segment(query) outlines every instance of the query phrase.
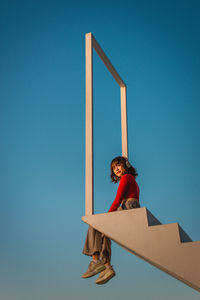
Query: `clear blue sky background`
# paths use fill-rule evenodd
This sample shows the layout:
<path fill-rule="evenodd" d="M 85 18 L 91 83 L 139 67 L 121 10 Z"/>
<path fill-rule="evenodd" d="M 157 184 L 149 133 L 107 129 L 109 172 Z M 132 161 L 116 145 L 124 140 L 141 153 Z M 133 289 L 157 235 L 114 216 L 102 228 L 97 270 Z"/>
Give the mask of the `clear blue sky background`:
<path fill-rule="evenodd" d="M 84 281 L 80 276 L 87 268 L 89 258 L 81 254 L 87 228 L 80 218 L 84 215 L 85 99 L 85 33 L 92 32 L 127 85 L 129 157 L 139 172 L 138 182 L 141 190 L 141 205 L 146 207 L 163 223 L 179 222 L 193 240 L 200 240 L 199 198 L 200 142 L 199 136 L 200 126 L 199 118 L 200 108 L 200 4 L 198 0 L 140 1 L 43 1 L 8 1 L 1 2 L 0 13 L 1 44 L 0 49 L 0 137 L 1 141 L 0 154 L 0 227 L 1 231 L 0 256 L 0 295 L 2 300 L 65 300 L 84 300 L 108 298 L 117 300 L 122 299 L 198 300 L 200 294 L 113 244 L 113 264 L 118 275 L 105 286 L 96 286 L 93 278 Z M 94 124 L 95 212 L 107 211 L 115 196 L 117 186 L 111 183 L 109 177 L 109 163 L 114 156 L 121 154 L 120 119 L 120 95 L 118 86 L 94 52 Z"/>

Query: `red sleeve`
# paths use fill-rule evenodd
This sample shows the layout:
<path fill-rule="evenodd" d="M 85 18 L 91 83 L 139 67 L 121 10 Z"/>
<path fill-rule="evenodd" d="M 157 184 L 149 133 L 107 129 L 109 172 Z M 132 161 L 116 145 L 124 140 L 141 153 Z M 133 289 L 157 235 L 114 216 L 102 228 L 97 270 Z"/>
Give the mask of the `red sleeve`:
<path fill-rule="evenodd" d="M 125 192 L 127 188 L 128 180 L 128 176 L 125 175 L 121 178 L 117 192 L 117 194 L 114 201 L 111 206 L 108 212 L 111 212 L 117 210 L 117 209 L 120 205 L 125 195 Z"/>

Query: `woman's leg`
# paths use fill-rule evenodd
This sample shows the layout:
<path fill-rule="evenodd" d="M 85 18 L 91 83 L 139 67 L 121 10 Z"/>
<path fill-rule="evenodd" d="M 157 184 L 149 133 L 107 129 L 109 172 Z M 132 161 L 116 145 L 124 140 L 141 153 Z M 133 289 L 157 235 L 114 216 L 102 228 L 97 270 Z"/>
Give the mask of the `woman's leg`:
<path fill-rule="evenodd" d="M 110 265 L 111 257 L 111 240 L 109 238 L 104 235 L 102 235 L 102 248 L 100 254 L 101 257 L 104 264 Z"/>
<path fill-rule="evenodd" d="M 104 284 L 108 282 L 109 280 L 115 276 L 115 272 L 113 268 L 110 263 L 111 255 L 111 241 L 108 237 L 104 236 L 103 235 L 102 245 L 102 249 L 101 254 L 103 262 L 104 262 L 105 270 L 102 271 L 99 276 L 95 282 L 97 284 Z"/>
<path fill-rule="evenodd" d="M 93 228 L 94 227 L 89 226 L 84 246 L 82 253 L 89 256 L 93 256 L 93 255 L 97 257 L 100 253 L 102 248 L 102 240 L 101 233 Z"/>
<path fill-rule="evenodd" d="M 91 261 L 87 270 L 82 276 L 83 278 L 87 278 L 96 275 L 97 273 L 102 272 L 105 268 L 103 261 L 99 260 L 99 257 L 101 252 L 106 253 L 107 242 L 99 231 L 95 230 L 93 227 L 89 226 L 84 246 L 82 253 L 89 256 L 92 256 L 93 260 Z"/>
<path fill-rule="evenodd" d="M 109 238 L 104 235 L 102 235 L 102 233 L 94 229 L 93 227 L 89 226 L 84 246 L 82 253 L 89 256 L 93 256 L 94 259 L 99 259 L 99 255 L 100 255 L 104 263 L 110 261 L 111 257 L 111 242 Z"/>
<path fill-rule="evenodd" d="M 90 263 L 87 270 L 82 276 L 82 278 L 88 278 L 97 274 L 100 273 L 99 277 L 96 281 L 97 284 L 103 284 L 107 282 L 113 277 L 115 276 L 115 272 L 113 268 L 110 264 L 111 256 L 111 240 L 107 237 L 101 233 L 90 226 L 89 226 L 83 250 L 83 254 L 87 255 L 92 256 L 93 260 Z M 101 255 L 102 260 L 98 260 Z"/>

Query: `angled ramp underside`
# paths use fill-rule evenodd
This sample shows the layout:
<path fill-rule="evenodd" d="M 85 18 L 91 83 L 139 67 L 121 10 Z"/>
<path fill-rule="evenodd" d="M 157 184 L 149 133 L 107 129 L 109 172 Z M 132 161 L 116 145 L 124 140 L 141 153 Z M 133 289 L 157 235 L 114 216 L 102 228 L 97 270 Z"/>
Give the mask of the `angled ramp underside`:
<path fill-rule="evenodd" d="M 188 235 L 181 228 L 178 223 L 167 224 L 163 225 L 145 208 L 136 209 L 100 214 L 90 215 L 82 217 L 82 220 L 107 236 L 130 252 L 143 259 L 158 268 L 200 292 L 200 241 L 192 242 Z"/>

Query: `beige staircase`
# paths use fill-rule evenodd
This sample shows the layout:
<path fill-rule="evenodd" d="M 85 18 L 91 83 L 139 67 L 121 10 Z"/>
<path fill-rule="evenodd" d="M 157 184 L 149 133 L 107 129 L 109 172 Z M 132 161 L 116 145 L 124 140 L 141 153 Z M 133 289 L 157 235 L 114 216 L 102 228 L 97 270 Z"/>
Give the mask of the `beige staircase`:
<path fill-rule="evenodd" d="M 200 241 L 192 242 L 188 235 L 181 228 L 178 223 L 167 224 L 163 225 L 145 208 L 136 209 L 100 214 L 90 215 L 82 217 L 82 220 L 107 236 L 130 252 L 141 258 L 165 272 L 200 292 Z"/>

